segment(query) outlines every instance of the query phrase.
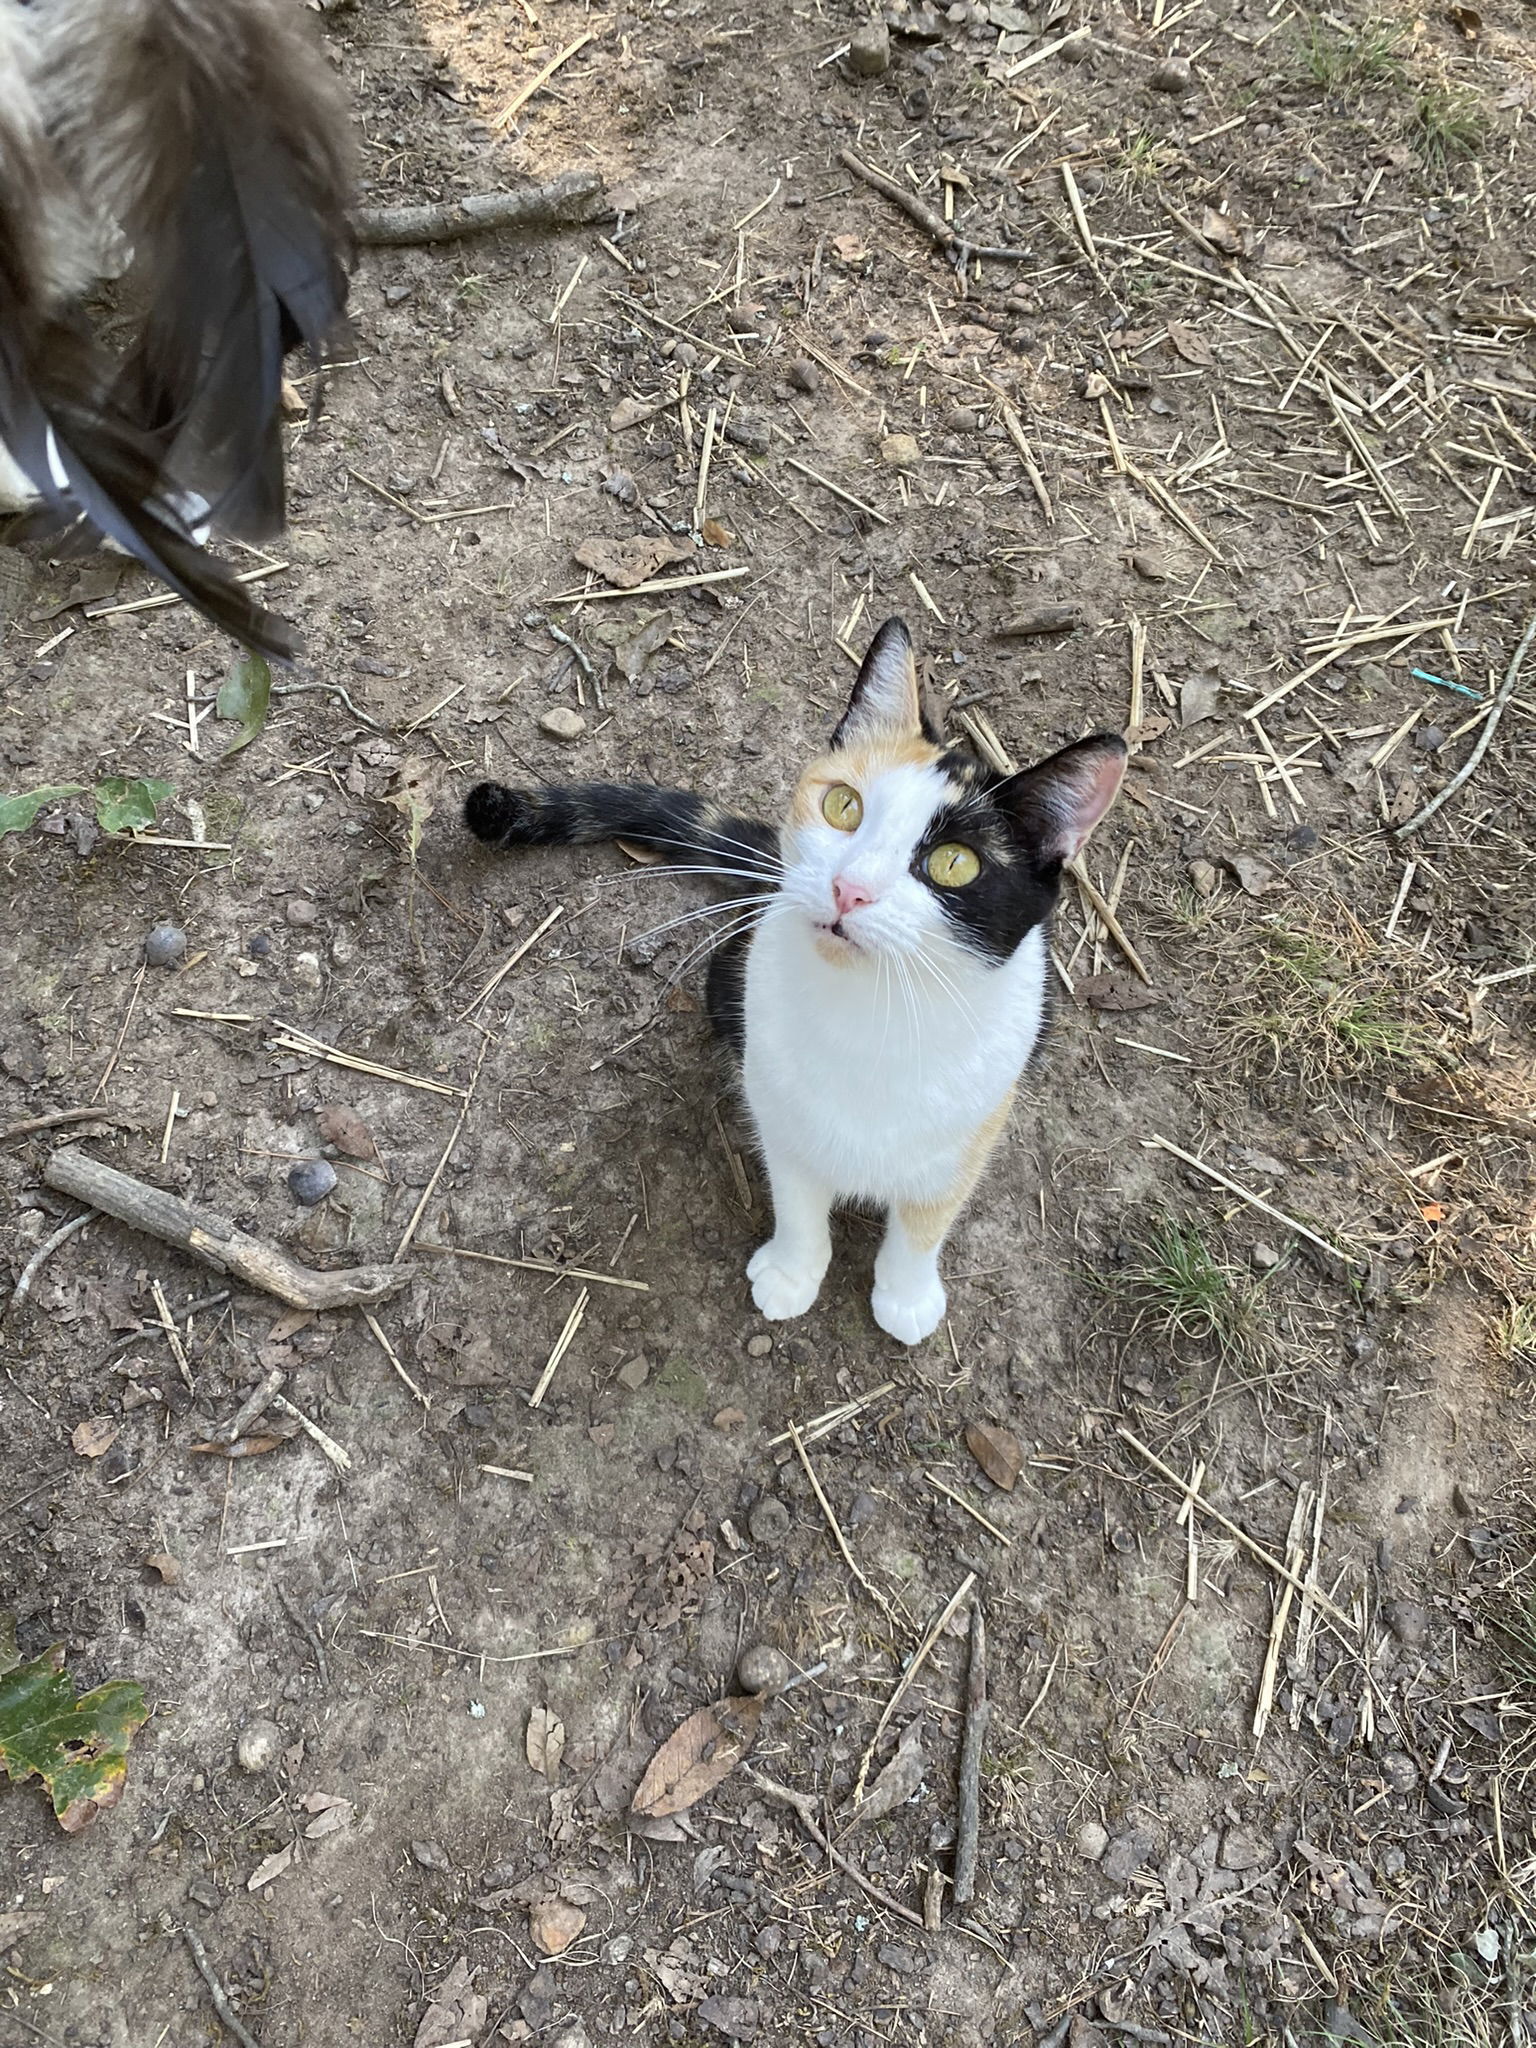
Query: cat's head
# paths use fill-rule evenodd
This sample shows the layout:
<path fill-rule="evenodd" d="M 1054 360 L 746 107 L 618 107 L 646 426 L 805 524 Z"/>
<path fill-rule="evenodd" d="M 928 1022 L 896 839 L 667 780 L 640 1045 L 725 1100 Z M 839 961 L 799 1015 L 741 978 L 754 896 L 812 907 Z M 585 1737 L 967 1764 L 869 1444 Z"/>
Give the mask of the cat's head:
<path fill-rule="evenodd" d="M 900 619 L 890 619 L 875 635 L 828 753 L 809 766 L 796 790 L 783 834 L 783 897 L 812 924 L 822 956 L 852 966 L 862 957 L 930 955 L 941 972 L 944 953 L 958 947 L 983 963 L 1000 964 L 1053 910 L 1064 862 L 1076 854 L 1116 797 L 1124 771 L 1127 747 L 1117 734 L 1095 734 L 1016 774 L 1003 776 L 961 750 L 946 748 L 924 718 L 910 636 Z"/>

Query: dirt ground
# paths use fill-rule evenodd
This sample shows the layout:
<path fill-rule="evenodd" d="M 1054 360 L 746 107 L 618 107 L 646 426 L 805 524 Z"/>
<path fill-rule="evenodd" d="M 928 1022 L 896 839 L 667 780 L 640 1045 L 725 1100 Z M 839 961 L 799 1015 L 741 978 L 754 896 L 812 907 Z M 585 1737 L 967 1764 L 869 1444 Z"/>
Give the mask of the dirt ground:
<path fill-rule="evenodd" d="M 1 841 L 8 977 L 0 1008 L 0 1126 L 92 1109 L 0 1144 L 11 1282 L 75 1205 L 41 1181 L 65 1144 L 218 1210 L 317 1269 L 408 1256 L 411 1284 L 373 1310 L 297 1316 L 146 1235 L 101 1219 L 56 1247 L 0 1330 L 0 1597 L 28 1659 L 60 1642 L 79 1686 L 132 1677 L 151 1705 L 118 1807 L 66 1836 L 35 1781 L 0 1791 L 0 2043 L 156 2048 L 231 2038 L 194 1963 L 192 1931 L 232 2023 L 277 2044 L 702 2042 L 1515 2044 L 1536 2039 L 1536 1607 L 1532 1603 L 1532 675 L 1489 712 L 1526 627 L 1536 462 L 1530 263 L 1536 52 L 1517 0 L 1419 15 L 1255 4 L 903 6 L 884 54 L 850 5 L 581 9 L 567 0 L 365 0 L 322 21 L 352 91 L 370 203 L 433 199 L 594 166 L 610 205 L 590 226 L 364 254 L 353 342 L 292 446 L 292 529 L 268 588 L 307 646 L 249 747 L 207 718 L 230 648 L 181 607 L 104 611 L 150 593 L 137 571 L 7 553 L 0 789 L 163 776 L 162 846 L 99 838 L 76 798 Z M 701 1013 L 700 891 L 602 850 L 502 860 L 469 844 L 456 811 L 473 778 L 653 777 L 771 815 L 836 716 L 872 628 L 906 615 L 954 731 L 1025 760 L 1095 727 L 1130 728 L 1132 772 L 1086 863 L 1118 938 L 1073 883 L 1057 924 L 1058 1022 L 991 1175 L 949 1248 L 949 1322 L 912 1353 L 881 1337 L 866 1307 L 875 1225 L 849 1217 L 824 1298 L 801 1323 L 761 1324 L 743 1280 L 766 1200 Z M 676 1819 L 630 1811 L 647 1759 L 763 1645 L 802 1675 L 763 1706 L 754 1754 Z M 972 1603 L 985 1608 L 987 1695 L 975 1900 L 950 1899 Z M 575 548 L 690 535 L 704 544 L 660 575 L 725 579 L 606 601 Z M 239 1459 L 204 1448 L 271 1368 L 351 1469 L 274 1409 Z M 845 148 L 927 203 L 937 236 L 844 164 Z M 954 268 L 939 245 L 946 210 L 969 242 L 1013 251 Z M 338 1185 L 302 1208 L 289 1168 L 325 1157 Z M 1407 838 L 1408 824 L 1497 725 L 1466 783 Z M 169 921 L 187 942 L 171 967 L 145 964 L 146 935 Z M 881 1817 L 852 1806 L 906 1741 Z M 496 116 L 562 52 L 566 60 L 507 124 Z"/>

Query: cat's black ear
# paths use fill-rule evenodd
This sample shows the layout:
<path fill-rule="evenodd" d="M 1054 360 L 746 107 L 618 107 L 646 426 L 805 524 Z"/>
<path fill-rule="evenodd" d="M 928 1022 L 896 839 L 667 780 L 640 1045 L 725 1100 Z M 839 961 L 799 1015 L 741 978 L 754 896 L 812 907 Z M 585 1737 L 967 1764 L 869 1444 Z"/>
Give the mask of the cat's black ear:
<path fill-rule="evenodd" d="M 1041 859 L 1052 864 L 1073 859 L 1113 803 L 1122 783 L 1127 757 L 1126 742 L 1117 733 L 1094 734 L 993 786 L 990 795 L 1010 813 L 1020 832 Z"/>
<path fill-rule="evenodd" d="M 926 731 L 912 641 L 901 618 L 890 618 L 878 630 L 863 661 L 846 710 L 831 739 L 834 749 L 873 741 L 915 736 Z"/>

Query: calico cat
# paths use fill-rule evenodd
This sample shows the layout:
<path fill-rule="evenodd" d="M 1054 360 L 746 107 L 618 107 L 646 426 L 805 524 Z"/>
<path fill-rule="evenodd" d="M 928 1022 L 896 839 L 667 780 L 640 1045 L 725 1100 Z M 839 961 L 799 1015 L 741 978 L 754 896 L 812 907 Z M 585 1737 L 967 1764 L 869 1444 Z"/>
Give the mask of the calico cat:
<path fill-rule="evenodd" d="M 467 827 L 491 845 L 580 844 L 618 837 L 675 859 L 680 869 L 746 884 L 745 926 L 713 954 L 707 986 L 712 1023 L 739 1063 L 741 1084 L 771 1186 L 775 1231 L 746 1267 L 757 1309 L 771 1321 L 801 1316 L 816 1300 L 830 1257 L 829 1213 L 838 1201 L 871 1202 L 887 1210 L 887 1229 L 875 1262 L 872 1312 L 881 1328 L 908 1345 L 928 1337 L 946 1312 L 938 1251 L 995 1145 L 1045 1020 L 1049 925 L 1063 869 L 1116 798 L 1127 754 L 1117 734 L 1094 734 L 1024 771 L 1005 777 L 941 741 L 924 717 L 909 632 L 894 618 L 874 638 L 828 752 L 805 769 L 781 828 L 733 816 L 692 793 L 599 783 L 529 791 L 483 782 L 466 799 Z"/>

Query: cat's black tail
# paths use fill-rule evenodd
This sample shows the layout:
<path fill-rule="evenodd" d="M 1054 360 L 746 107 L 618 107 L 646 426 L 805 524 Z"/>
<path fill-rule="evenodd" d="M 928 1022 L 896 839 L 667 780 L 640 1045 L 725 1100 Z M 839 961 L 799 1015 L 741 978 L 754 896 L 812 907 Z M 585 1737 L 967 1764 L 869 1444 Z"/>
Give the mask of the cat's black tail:
<path fill-rule="evenodd" d="M 776 886 L 780 864 L 778 828 L 731 814 L 691 792 L 593 782 L 536 789 L 516 789 L 488 781 L 470 790 L 463 812 L 468 829 L 483 842 L 501 847 L 595 843 L 618 838 L 661 856 L 671 865 L 712 869 L 732 879 L 760 883 L 766 891 Z"/>

